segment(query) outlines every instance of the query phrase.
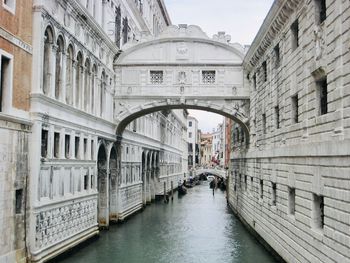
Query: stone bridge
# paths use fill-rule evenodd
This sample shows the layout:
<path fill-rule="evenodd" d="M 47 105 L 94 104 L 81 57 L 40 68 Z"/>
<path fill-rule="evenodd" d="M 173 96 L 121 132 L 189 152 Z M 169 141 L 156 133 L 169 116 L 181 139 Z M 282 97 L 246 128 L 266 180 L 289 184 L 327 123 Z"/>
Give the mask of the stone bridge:
<path fill-rule="evenodd" d="M 116 73 L 114 106 L 115 118 L 118 124 L 117 135 L 122 136 L 123 131 L 130 122 L 139 117 L 156 111 L 176 109 L 194 109 L 210 111 L 231 118 L 242 126 L 247 135 L 249 131 L 249 88 L 244 78 L 242 65 L 245 49 L 241 45 L 228 43 L 231 37 L 222 32 L 210 39 L 198 26 L 180 25 L 182 26 L 171 26 L 167 29 L 157 38 L 150 38 L 143 36 L 140 42 L 125 45 L 124 50 L 114 62 L 114 68 Z"/>
<path fill-rule="evenodd" d="M 226 179 L 226 174 L 227 174 L 225 169 L 221 168 L 198 168 L 194 170 L 194 174 L 197 176 L 198 176 L 202 174 L 211 174 L 220 177 L 224 179 Z"/>

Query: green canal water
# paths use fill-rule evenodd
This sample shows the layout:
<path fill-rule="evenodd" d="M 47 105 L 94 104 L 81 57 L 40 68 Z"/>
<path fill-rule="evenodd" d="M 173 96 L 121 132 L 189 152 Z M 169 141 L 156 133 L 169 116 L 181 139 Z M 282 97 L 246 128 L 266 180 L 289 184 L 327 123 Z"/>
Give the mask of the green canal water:
<path fill-rule="evenodd" d="M 202 182 L 202 185 L 189 189 L 188 194 L 182 197 L 174 196 L 174 200 L 165 205 L 162 201 L 149 206 L 141 213 L 134 216 L 122 224 L 110 227 L 109 231 L 102 231 L 99 238 L 73 253 L 63 260 L 54 262 L 69 263 L 115 263 L 119 262 L 124 263 L 205 263 L 265 263 L 276 262 L 272 256 L 255 240 L 232 213 L 226 204 L 225 193 L 216 189 L 214 197 L 206 182 Z"/>

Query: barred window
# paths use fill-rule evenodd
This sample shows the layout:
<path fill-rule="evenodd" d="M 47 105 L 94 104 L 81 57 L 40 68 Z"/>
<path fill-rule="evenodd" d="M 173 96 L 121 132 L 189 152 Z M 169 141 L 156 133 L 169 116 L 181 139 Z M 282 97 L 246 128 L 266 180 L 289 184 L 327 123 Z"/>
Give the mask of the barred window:
<path fill-rule="evenodd" d="M 163 82 L 163 71 L 150 71 L 150 80 L 151 84 L 162 84 Z"/>
<path fill-rule="evenodd" d="M 202 71 L 202 82 L 205 84 L 211 84 L 215 83 L 216 78 L 215 73 L 215 71 Z"/>

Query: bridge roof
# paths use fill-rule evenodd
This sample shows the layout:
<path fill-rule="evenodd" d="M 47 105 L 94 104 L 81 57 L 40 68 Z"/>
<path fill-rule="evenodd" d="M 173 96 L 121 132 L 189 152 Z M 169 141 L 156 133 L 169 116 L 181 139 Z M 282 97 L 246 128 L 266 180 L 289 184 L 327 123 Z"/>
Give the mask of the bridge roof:
<path fill-rule="evenodd" d="M 124 46 L 124 50 L 115 62 L 116 65 L 128 66 L 145 65 L 163 65 L 168 64 L 172 65 L 176 64 L 181 65 L 214 65 L 241 66 L 244 58 L 245 48 L 241 45 L 236 43 L 234 44 L 229 43 L 231 37 L 223 32 L 220 32 L 211 39 L 204 33 L 200 27 L 192 25 L 190 26 L 182 25 L 178 26 L 169 26 L 160 36 L 155 38 L 143 35 L 139 42 L 132 42 Z"/>

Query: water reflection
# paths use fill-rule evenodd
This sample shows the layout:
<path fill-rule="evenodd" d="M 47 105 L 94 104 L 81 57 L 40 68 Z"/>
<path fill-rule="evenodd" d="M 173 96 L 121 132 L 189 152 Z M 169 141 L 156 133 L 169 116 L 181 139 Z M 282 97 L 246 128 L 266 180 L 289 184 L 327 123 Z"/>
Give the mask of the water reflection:
<path fill-rule="evenodd" d="M 160 202 L 147 207 L 143 212 L 133 217 L 123 224 L 111 227 L 109 231 L 102 232 L 99 239 L 60 262 L 69 263 L 122 262 L 139 263 L 176 263 L 183 262 L 187 263 L 240 262 L 246 263 L 253 262 L 266 263 L 275 262 L 271 255 L 248 233 L 227 207 L 224 193 L 219 190 L 216 191 L 214 197 L 206 182 L 201 185 L 189 190 L 187 195 L 179 199 L 175 194 L 174 201 L 167 204 Z"/>

